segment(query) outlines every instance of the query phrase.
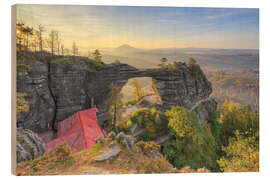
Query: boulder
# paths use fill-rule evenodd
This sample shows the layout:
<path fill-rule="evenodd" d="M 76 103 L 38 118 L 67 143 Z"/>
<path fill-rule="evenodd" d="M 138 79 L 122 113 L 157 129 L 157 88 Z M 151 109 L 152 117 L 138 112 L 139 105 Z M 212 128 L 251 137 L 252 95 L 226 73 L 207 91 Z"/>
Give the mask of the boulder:
<path fill-rule="evenodd" d="M 21 145 L 20 143 L 16 142 L 16 156 L 17 162 L 19 162 L 32 159 L 31 154 L 29 152 L 25 151 L 25 150 Z"/>
<path fill-rule="evenodd" d="M 95 158 L 95 161 L 104 161 L 112 158 L 117 156 L 121 151 L 121 149 L 118 145 L 114 144 L 112 145 L 111 145 L 110 149 L 102 154 Z"/>
<path fill-rule="evenodd" d="M 31 160 L 39 157 L 43 155 L 45 151 L 45 145 L 41 138 L 39 138 L 39 136 L 33 132 L 31 130 L 18 128 L 16 134 L 17 132 L 16 141 L 16 148 L 17 162 L 19 162 L 27 160 Z"/>
<path fill-rule="evenodd" d="M 114 139 L 116 135 L 117 134 L 113 131 L 111 131 L 108 135 L 109 138 Z"/>
<path fill-rule="evenodd" d="M 136 151 L 135 144 L 135 140 L 132 136 L 128 135 L 127 136 L 124 132 L 120 132 L 116 137 L 116 138 L 121 145 L 122 145 L 128 150 L 132 152 Z"/>

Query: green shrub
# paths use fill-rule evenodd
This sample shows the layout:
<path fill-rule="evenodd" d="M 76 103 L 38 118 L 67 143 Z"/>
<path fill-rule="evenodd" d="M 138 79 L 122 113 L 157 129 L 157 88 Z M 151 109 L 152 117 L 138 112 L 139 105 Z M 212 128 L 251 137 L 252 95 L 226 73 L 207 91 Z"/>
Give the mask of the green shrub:
<path fill-rule="evenodd" d="M 221 125 L 221 140 L 224 146 L 228 145 L 228 138 L 234 136 L 234 131 L 238 130 L 241 132 L 246 132 L 246 131 L 253 135 L 255 135 L 259 130 L 259 113 L 256 111 L 252 111 L 250 106 L 249 105 L 241 106 L 240 104 L 232 102 L 233 101 L 225 101 L 222 107 L 221 114 L 219 120 L 219 121 Z"/>
<path fill-rule="evenodd" d="M 222 147 L 222 149 L 225 153 L 225 156 L 222 157 L 217 161 L 222 171 L 227 172 L 246 172 L 259 171 L 259 145 L 258 141 L 255 136 L 246 136 L 249 134 L 248 132 L 244 133 L 240 133 L 240 131 L 236 130 L 235 133 L 235 137 L 233 137 L 229 138 L 229 145 L 225 147 Z"/>
<path fill-rule="evenodd" d="M 191 71 L 191 75 L 196 78 L 197 78 L 201 81 L 203 80 L 202 77 L 203 72 L 202 71 L 199 64 L 197 64 L 197 63 L 193 58 L 189 58 L 188 63 L 188 67 Z"/>
<path fill-rule="evenodd" d="M 152 151 L 159 151 L 160 149 L 160 145 L 157 144 L 153 141 L 139 141 L 135 144 L 136 146 L 136 147 L 144 153 L 150 153 Z"/>
<path fill-rule="evenodd" d="M 101 68 L 105 66 L 106 65 L 102 62 L 97 62 L 95 61 L 91 62 L 85 59 L 80 59 L 64 58 L 60 58 L 58 59 L 54 59 L 51 61 L 52 63 L 57 64 L 64 68 L 68 67 L 68 66 L 73 64 L 76 63 L 83 63 L 90 69 L 100 70 Z"/>
<path fill-rule="evenodd" d="M 167 120 L 165 116 L 159 111 L 158 111 L 154 108 L 148 109 L 150 108 L 145 108 L 133 112 L 131 116 L 131 119 L 132 123 L 137 123 L 141 126 L 146 128 L 146 132 L 143 136 L 143 139 L 147 141 L 149 141 L 155 139 L 158 133 L 162 131 L 167 129 Z"/>
<path fill-rule="evenodd" d="M 124 119 L 126 118 L 122 118 L 116 122 L 116 131 L 119 132 L 123 131 L 127 133 L 128 132 L 129 132 L 132 126 L 132 121 L 128 118 Z"/>
<path fill-rule="evenodd" d="M 216 111 L 212 112 L 208 120 L 209 124 L 210 122 L 211 127 L 211 131 L 213 135 L 216 139 L 217 140 L 221 139 L 220 138 L 221 124 L 219 123 L 220 111 L 218 108 Z"/>
<path fill-rule="evenodd" d="M 218 171 L 218 166 L 216 162 L 217 158 L 217 145 L 209 126 L 201 127 L 200 128 L 199 123 L 195 113 L 190 112 L 183 107 L 175 106 L 166 112 L 169 122 L 168 124 L 169 128 L 169 132 L 175 137 L 171 140 L 167 141 L 164 145 L 163 151 L 167 159 L 178 168 L 189 166 L 194 169 L 205 167 L 214 171 Z"/>
<path fill-rule="evenodd" d="M 69 157 L 67 161 L 64 163 L 65 167 L 67 167 L 72 166 L 74 158 L 73 157 Z"/>
<path fill-rule="evenodd" d="M 167 66 L 168 70 L 170 72 L 180 72 L 180 70 L 179 65 L 175 62 L 171 63 L 173 64 L 169 63 Z"/>
<path fill-rule="evenodd" d="M 132 105 L 136 104 L 137 100 L 136 99 L 132 99 L 121 103 L 120 106 L 123 106 Z"/>
<path fill-rule="evenodd" d="M 19 91 L 16 95 L 16 113 L 18 117 L 22 112 L 28 112 L 29 110 L 29 105 L 28 101 L 26 101 L 24 97 L 28 95 L 25 93 L 19 93 Z"/>
<path fill-rule="evenodd" d="M 195 121 L 197 120 L 195 114 L 190 112 L 183 107 L 181 106 L 172 106 L 171 110 L 167 111 L 165 113 L 168 118 L 169 122 L 168 126 L 169 126 L 170 133 L 173 135 L 180 137 L 190 136 L 194 134 L 194 128 L 196 128 L 192 126 L 197 125 Z"/>
<path fill-rule="evenodd" d="M 30 68 L 30 65 L 22 64 L 17 64 L 17 72 L 29 72 Z"/>
<path fill-rule="evenodd" d="M 48 167 L 48 169 L 54 169 L 56 165 L 54 164 L 49 164 Z"/>

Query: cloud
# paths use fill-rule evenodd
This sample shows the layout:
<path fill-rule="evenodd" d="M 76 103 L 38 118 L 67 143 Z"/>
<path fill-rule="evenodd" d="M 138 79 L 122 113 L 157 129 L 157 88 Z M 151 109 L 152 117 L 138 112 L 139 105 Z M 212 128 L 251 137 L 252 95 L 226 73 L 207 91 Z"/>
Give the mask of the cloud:
<path fill-rule="evenodd" d="M 192 8 L 150 7 L 133 7 L 89 6 L 34 5 L 17 5 L 18 18 L 24 19 L 28 24 L 37 28 L 39 24 L 45 25 L 47 35 L 51 30 L 56 30 L 60 32 L 64 45 L 70 48 L 74 39 L 81 49 L 86 49 L 89 47 L 116 47 L 122 44 L 132 44 L 139 48 L 177 47 L 191 46 L 228 46 L 230 41 L 224 41 L 222 37 L 218 38 L 215 34 L 221 34 L 224 36 L 242 37 L 249 45 L 242 44 L 239 48 L 256 44 L 254 36 L 258 38 L 258 31 L 250 31 L 250 29 L 258 29 L 258 15 L 258 10 L 242 9 L 210 8 Z M 248 36 L 243 37 L 243 30 L 251 33 L 250 36 L 254 38 L 250 41 Z M 236 37 L 235 42 L 231 41 L 231 46 L 238 43 Z"/>
<path fill-rule="evenodd" d="M 205 17 L 208 19 L 217 19 L 226 17 L 231 16 L 234 14 L 231 12 L 227 12 L 229 13 L 225 13 L 216 15 L 211 15 Z"/>

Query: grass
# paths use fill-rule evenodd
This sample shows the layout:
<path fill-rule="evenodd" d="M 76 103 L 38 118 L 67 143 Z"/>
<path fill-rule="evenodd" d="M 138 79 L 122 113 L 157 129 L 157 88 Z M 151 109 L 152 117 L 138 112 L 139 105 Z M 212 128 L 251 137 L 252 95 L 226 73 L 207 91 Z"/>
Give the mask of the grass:
<path fill-rule="evenodd" d="M 56 165 L 54 164 L 49 164 L 48 167 L 48 169 L 54 169 Z"/>
<path fill-rule="evenodd" d="M 53 150 L 47 153 L 46 153 L 41 157 L 40 158 L 24 162 L 18 164 L 17 169 L 17 175 L 35 175 L 50 174 L 49 170 L 50 171 L 51 171 L 57 168 L 59 169 L 64 168 L 69 168 L 73 163 L 73 158 L 71 154 L 73 150 L 66 144 L 65 143 L 59 145 Z"/>
<path fill-rule="evenodd" d="M 17 168 L 16 175 L 56 175 L 63 174 L 61 175 L 81 174 L 85 173 L 94 174 L 103 174 L 112 173 L 117 174 L 152 173 L 167 173 L 178 172 L 172 166 L 164 157 L 153 159 L 145 154 L 139 151 L 132 153 L 124 149 L 120 152 L 118 156 L 103 162 L 97 162 L 93 159 L 103 153 L 107 151 L 109 147 L 108 146 L 112 141 L 106 138 L 104 143 L 98 143 L 91 148 L 80 151 L 75 151 L 65 144 L 62 144 L 58 146 L 53 150 L 45 154 L 41 157 L 37 159 L 20 163 L 18 163 Z M 144 143 L 140 142 L 140 147 L 144 149 L 143 151 L 152 150 L 158 148 L 160 148 L 150 143 Z M 118 144 L 117 142 L 114 143 Z"/>

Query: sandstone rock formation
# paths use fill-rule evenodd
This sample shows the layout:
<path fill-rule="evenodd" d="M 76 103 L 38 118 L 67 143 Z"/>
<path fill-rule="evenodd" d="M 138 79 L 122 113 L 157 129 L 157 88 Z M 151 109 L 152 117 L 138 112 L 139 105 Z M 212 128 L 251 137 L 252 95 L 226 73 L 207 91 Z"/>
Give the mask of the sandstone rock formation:
<path fill-rule="evenodd" d="M 202 99 L 208 98 L 212 91 L 211 84 L 202 72 L 196 76 L 193 75 L 192 70 L 183 63 L 178 62 L 179 71 L 175 72 L 170 72 L 166 70 L 152 69 L 137 69 L 126 64 L 118 63 L 109 64 L 98 70 L 92 67 L 93 62 L 88 59 L 73 61 L 59 61 L 55 59 L 35 57 L 37 58 L 31 62 L 29 72 L 17 72 L 17 91 L 28 93 L 26 99 L 30 105 L 30 111 L 22 114 L 17 121 L 17 126 L 30 129 L 38 133 L 53 129 L 57 129 L 57 123 L 78 111 L 90 107 L 91 98 L 94 98 L 96 106 L 100 111 L 98 118 L 101 126 L 106 119 L 104 111 L 104 104 L 110 91 L 109 87 L 111 83 L 121 86 L 124 86 L 128 79 L 136 77 L 151 77 L 155 80 L 157 89 L 162 99 L 162 108 L 167 109 L 174 105 L 180 105 L 189 109 Z M 29 63 L 26 59 L 24 63 Z"/>
<path fill-rule="evenodd" d="M 209 99 L 202 100 L 198 105 L 194 106 L 193 111 L 195 111 L 197 115 L 200 125 L 203 126 L 207 123 L 209 118 L 211 117 L 212 113 L 216 110 L 217 106 L 217 102 L 212 98 L 207 98 Z"/>
<path fill-rule="evenodd" d="M 45 145 L 43 141 L 38 137 L 38 135 L 34 133 L 30 130 L 18 128 L 16 132 L 17 133 L 16 142 L 16 152 L 17 162 L 25 161 L 26 160 L 30 160 L 42 156 L 45 151 Z"/>

